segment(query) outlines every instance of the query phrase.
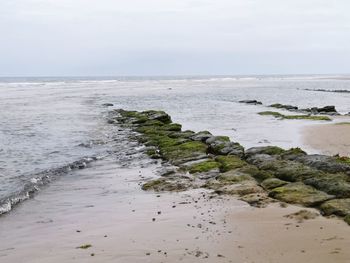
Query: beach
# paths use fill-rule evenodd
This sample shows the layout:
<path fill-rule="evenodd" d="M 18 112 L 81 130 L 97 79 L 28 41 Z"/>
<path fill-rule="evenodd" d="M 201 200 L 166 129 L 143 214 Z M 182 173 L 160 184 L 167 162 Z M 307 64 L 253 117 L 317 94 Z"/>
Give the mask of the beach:
<path fill-rule="evenodd" d="M 1 218 L 0 231 L 2 237 L 0 243 L 0 262 L 167 262 L 326 262 L 349 262 L 350 228 L 340 219 L 330 219 L 320 216 L 303 222 L 284 217 L 303 208 L 291 205 L 283 208 L 277 203 L 265 208 L 254 208 L 232 197 L 215 196 L 204 190 L 194 190 L 178 193 L 156 193 L 141 191 L 139 183 L 153 177 L 158 165 L 145 159 L 142 167 L 134 161 L 132 168 L 123 168 L 112 160 L 102 160 L 87 169 L 74 173 L 74 177 L 66 177 L 52 184 L 33 198 Z M 78 247 L 92 245 L 85 249 Z"/>
<path fill-rule="evenodd" d="M 350 156 L 350 124 L 347 122 L 339 122 L 339 123 L 324 125 L 317 125 L 305 128 L 304 135 L 304 143 L 313 149 L 324 154 L 329 155 L 335 155 L 339 154 L 341 156 Z"/>

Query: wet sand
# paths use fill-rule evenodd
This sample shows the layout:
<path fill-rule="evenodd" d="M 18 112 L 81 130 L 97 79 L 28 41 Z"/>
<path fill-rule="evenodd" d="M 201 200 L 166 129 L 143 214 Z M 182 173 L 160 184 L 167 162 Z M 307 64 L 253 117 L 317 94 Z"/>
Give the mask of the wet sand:
<path fill-rule="evenodd" d="M 334 123 L 336 124 L 318 125 L 310 126 L 304 129 L 303 136 L 303 141 L 305 145 L 315 151 L 320 152 L 327 155 L 333 155 L 338 154 L 342 156 L 350 156 L 350 123 Z"/>
<path fill-rule="evenodd" d="M 0 259 L 1 263 L 48 262 L 196 262 L 294 262 L 350 262 L 350 228 L 342 220 L 319 217 L 300 223 L 284 216 L 300 210 L 297 206 L 280 207 L 277 203 L 265 208 L 254 208 L 232 197 L 214 196 L 202 189 L 179 193 L 157 193 L 141 191 L 139 184 L 143 181 L 153 177 L 158 166 L 149 160 L 131 162 L 124 168 L 110 157 L 94 164 L 91 168 L 77 171 L 52 183 L 32 199 L 15 208 L 12 212 L 0 218 Z M 92 245 L 86 249 L 77 248 L 83 245 Z"/>

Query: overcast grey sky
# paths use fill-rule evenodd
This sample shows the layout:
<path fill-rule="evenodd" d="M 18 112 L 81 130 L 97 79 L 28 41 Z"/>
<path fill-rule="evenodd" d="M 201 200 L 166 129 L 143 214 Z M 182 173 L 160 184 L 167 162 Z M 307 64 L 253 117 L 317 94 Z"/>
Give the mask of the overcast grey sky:
<path fill-rule="evenodd" d="M 321 73 L 349 73 L 350 49 L 350 0 L 344 0 L 104 0 L 0 0 L 0 76 L 61 75 L 163 75 L 186 74 L 266 74 Z"/>

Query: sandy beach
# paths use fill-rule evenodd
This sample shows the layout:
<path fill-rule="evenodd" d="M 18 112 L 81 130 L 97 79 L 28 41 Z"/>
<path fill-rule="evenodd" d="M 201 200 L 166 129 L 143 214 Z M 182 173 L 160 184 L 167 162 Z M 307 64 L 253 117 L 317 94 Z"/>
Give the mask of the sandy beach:
<path fill-rule="evenodd" d="M 15 208 L 12 212 L 0 217 L 0 256 L 1 262 L 150 262 L 333 262 L 348 262 L 350 255 L 350 229 L 342 220 L 325 218 L 321 216 L 302 222 L 284 216 L 306 208 L 290 205 L 283 209 L 277 202 L 266 208 L 254 208 L 232 197 L 214 195 L 204 190 L 195 190 L 179 193 L 163 193 L 145 192 L 140 189 L 140 183 L 154 177 L 159 165 L 147 158 L 129 163 L 128 168 L 124 168 L 111 158 L 94 163 L 90 168 L 77 171 L 52 183 L 32 199 Z"/>
<path fill-rule="evenodd" d="M 346 122 L 341 122 L 339 123 L 323 125 L 316 125 L 310 126 L 305 128 L 303 134 L 303 143 L 314 150 L 322 153 L 328 155 L 334 155 L 338 154 L 341 156 L 350 156 L 350 123 Z"/>

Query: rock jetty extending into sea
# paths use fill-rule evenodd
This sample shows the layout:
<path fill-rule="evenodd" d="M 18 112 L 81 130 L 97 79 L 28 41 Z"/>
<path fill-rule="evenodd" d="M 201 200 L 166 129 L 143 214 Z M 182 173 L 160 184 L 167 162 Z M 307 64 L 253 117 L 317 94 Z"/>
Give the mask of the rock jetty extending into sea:
<path fill-rule="evenodd" d="M 109 123 L 130 129 L 134 132 L 131 136 L 145 146 L 145 152 L 152 158 L 162 160 L 165 168 L 161 177 L 147 182 L 141 187 L 145 190 L 164 191 L 183 191 L 195 188 L 203 188 L 210 189 L 219 194 L 233 195 L 253 206 L 263 207 L 272 202 L 290 203 L 319 209 L 323 215 L 328 216 L 333 215 L 341 217 L 350 225 L 350 158 L 346 157 L 319 155 L 309 155 L 299 148 L 294 148 L 286 150 L 276 146 L 257 147 L 246 149 L 237 142 L 232 142 L 228 136 L 215 136 L 207 131 L 195 132 L 187 130 L 183 132 L 181 124 L 173 123 L 168 113 L 153 110 L 140 112 L 122 110 L 111 111 Z"/>

